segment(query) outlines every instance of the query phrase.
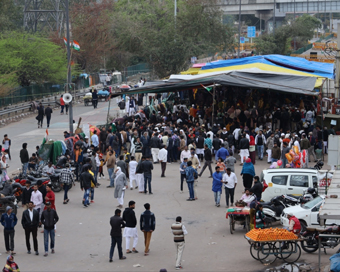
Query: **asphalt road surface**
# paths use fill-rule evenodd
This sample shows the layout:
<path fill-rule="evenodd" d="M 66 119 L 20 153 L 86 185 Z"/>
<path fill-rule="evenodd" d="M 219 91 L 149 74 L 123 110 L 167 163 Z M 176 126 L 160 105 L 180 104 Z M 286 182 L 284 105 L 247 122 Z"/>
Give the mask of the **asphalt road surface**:
<path fill-rule="evenodd" d="M 139 218 L 144 209 L 142 204 L 149 202 L 156 217 L 156 229 L 152 236 L 149 256 L 144 256 L 144 238 L 141 231 L 138 232 L 139 238 L 137 249 L 139 253 L 124 254 L 127 260 L 118 260 L 117 248 L 114 254 L 114 261 L 109 264 L 110 234 L 109 220 L 118 204 L 113 195 L 114 189 L 106 188 L 109 183 L 105 166 L 105 179 L 98 180 L 102 184 L 95 192 L 95 203 L 85 209 L 81 203 L 83 194 L 78 183 L 69 193 L 70 202 L 66 205 L 62 204 L 64 192 L 56 193 L 56 207 L 60 220 L 57 225 L 55 244 L 56 253 L 44 258 L 43 235 L 39 229 L 38 238 L 40 256 L 27 255 L 24 232 L 21 225 L 22 208 L 18 209 L 18 223 L 16 227 L 15 240 L 16 261 L 22 271 L 159 271 L 162 267 L 170 271 L 175 270 L 175 248 L 170 227 L 177 216 L 181 215 L 188 232 L 182 263 L 184 271 L 263 271 L 267 268 L 250 256 L 248 243 L 244 238 L 245 231 L 242 226 L 237 225 L 234 235 L 230 234 L 225 205 L 225 193 L 222 194 L 221 207 L 215 207 L 213 195 L 211 188 L 212 179 L 208 178 L 209 174 L 208 168 L 199 180 L 198 189 L 198 201 L 187 202 L 188 191 L 186 186 L 184 194 L 180 194 L 179 163 L 167 164 L 166 178 L 160 178 L 160 164 L 155 164 L 152 179 L 153 195 L 140 194 L 137 190 L 128 190 L 125 197 L 124 208 L 130 199 L 136 202 L 135 210 L 139 228 Z M 12 141 L 12 160 L 9 167 L 14 170 L 20 167 L 19 152 L 23 142 L 27 142 L 30 155 L 35 150 L 35 146 L 40 145 L 45 134 L 46 120 L 43 129 L 38 129 L 34 115 L 19 122 L 7 126 L 1 129 L 0 135 L 7 133 Z M 97 110 L 80 104 L 74 108 L 74 119 L 83 118 L 83 123 L 98 124 L 105 123 L 108 106 L 108 102 L 99 102 Z M 55 110 L 53 114 L 49 131 L 50 138 L 57 139 L 63 139 L 63 131 L 68 129 L 68 115 L 59 115 L 59 111 Z M 317 253 L 309 254 L 302 252 L 300 262 L 317 264 Z M 236 191 L 236 198 L 240 198 L 242 191 L 242 181 L 240 175 L 241 167 L 238 162 L 235 170 L 239 181 Z M 0 238 L 0 265 L 5 264 L 6 256 L 3 238 Z M 269 165 L 264 161 L 257 161 L 255 166 L 257 175 Z M 322 263 L 327 264 L 329 258 L 337 249 L 327 251 L 328 255 L 322 254 Z M 118 110 L 114 99 L 110 114 Z M 277 260 L 273 265 L 278 265 L 283 262 Z M 125 240 L 123 240 L 123 252 L 125 252 Z"/>

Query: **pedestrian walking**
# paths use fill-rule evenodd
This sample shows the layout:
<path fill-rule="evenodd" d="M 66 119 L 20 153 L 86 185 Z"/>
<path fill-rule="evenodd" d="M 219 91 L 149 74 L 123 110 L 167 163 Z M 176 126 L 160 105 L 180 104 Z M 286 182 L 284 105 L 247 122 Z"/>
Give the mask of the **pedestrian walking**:
<path fill-rule="evenodd" d="M 137 165 L 138 165 L 137 161 L 136 161 L 134 156 L 131 156 L 131 161 L 129 163 L 129 176 L 130 186 L 130 190 L 133 190 L 133 180 L 135 183 L 135 189 L 139 188 L 138 187 L 136 172 Z"/>
<path fill-rule="evenodd" d="M 222 174 L 220 171 L 220 167 L 218 166 L 216 166 L 215 169 L 216 170 L 214 174 L 213 172 L 212 190 L 214 192 L 215 206 L 220 207 L 220 200 L 222 192 L 222 184 L 223 186 L 222 179 Z"/>
<path fill-rule="evenodd" d="M 80 186 L 82 191 L 84 191 L 83 202 L 84 208 L 87 208 L 90 204 L 89 200 L 89 196 L 91 188 L 91 182 L 94 183 L 94 179 L 93 175 L 89 173 L 89 168 L 88 166 L 84 166 L 84 171 L 80 176 Z"/>
<path fill-rule="evenodd" d="M 161 164 L 161 177 L 165 177 L 166 166 L 167 164 L 168 150 L 167 152 L 166 147 L 165 145 L 161 145 L 161 149 L 158 154 L 158 159 Z"/>
<path fill-rule="evenodd" d="M 15 255 L 14 248 L 14 238 L 15 232 L 14 227 L 16 226 L 17 222 L 17 218 L 15 214 L 13 213 L 13 209 L 11 206 L 7 206 L 6 209 L 6 213 L 2 214 L 0 222 L 4 227 L 4 236 L 6 251 L 7 254 L 11 253 L 11 255 Z"/>
<path fill-rule="evenodd" d="M 33 188 L 33 190 L 31 194 L 31 197 L 30 202 L 31 200 L 34 204 L 34 209 L 38 211 L 40 215 L 40 211 L 42 208 L 43 200 L 43 196 L 41 192 L 38 189 L 38 185 L 34 185 Z"/>
<path fill-rule="evenodd" d="M 142 164 L 144 160 L 145 162 L 145 158 L 143 155 L 140 161 L 139 161 L 137 166 L 136 169 L 136 174 L 137 182 L 139 190 L 139 193 L 144 193 L 144 172 Z"/>
<path fill-rule="evenodd" d="M 29 155 L 27 149 L 27 143 L 23 143 L 22 145 L 22 149 L 20 151 L 20 158 L 22 165 L 23 176 L 24 175 L 28 174 L 27 173 L 29 161 Z"/>
<path fill-rule="evenodd" d="M 254 166 L 252 163 L 250 158 L 247 158 L 242 168 L 241 175 L 243 179 L 243 184 L 245 189 L 247 188 L 251 188 L 252 186 L 253 177 L 255 176 L 255 171 Z"/>
<path fill-rule="evenodd" d="M 64 168 L 61 170 L 60 181 L 63 187 L 64 191 L 64 199 L 63 204 L 67 204 L 69 201 L 68 196 L 68 192 L 73 182 L 74 184 L 73 174 L 70 168 L 68 163 L 66 163 L 65 168 Z"/>
<path fill-rule="evenodd" d="M 51 114 L 53 113 L 52 107 L 51 109 L 50 104 L 48 104 L 48 105 L 45 109 L 45 114 L 47 122 L 47 128 L 49 128 L 51 118 Z"/>
<path fill-rule="evenodd" d="M 212 161 L 212 155 L 211 151 L 206 143 L 204 146 L 204 154 L 205 162 L 201 171 L 199 175 L 201 177 L 207 166 L 209 169 L 210 173 L 210 177 L 212 177 L 212 169 L 211 165 Z"/>
<path fill-rule="evenodd" d="M 7 258 L 6 264 L 3 269 L 2 271 L 5 272 L 20 272 L 18 265 L 14 262 L 14 257 L 11 255 L 10 254 Z"/>
<path fill-rule="evenodd" d="M 48 257 L 48 249 L 49 235 L 50 237 L 50 245 L 51 253 L 54 254 L 55 252 L 54 248 L 55 244 L 55 224 L 58 222 L 59 218 L 56 211 L 55 210 L 51 208 L 51 203 L 46 201 L 46 205 L 47 209 L 43 211 L 41 218 L 41 222 L 44 226 L 44 242 L 45 252 L 44 257 Z"/>
<path fill-rule="evenodd" d="M 136 226 L 137 225 L 137 221 L 134 210 L 135 208 L 135 201 L 129 201 L 129 207 L 125 208 L 124 212 L 123 213 L 123 220 L 125 221 L 126 225 L 123 233 L 123 237 L 125 237 L 126 241 L 126 253 L 138 253 L 137 249 L 136 248 L 138 241 L 138 234 Z M 131 251 L 130 249 L 130 241 L 132 237 L 133 239 L 133 246 Z"/>
<path fill-rule="evenodd" d="M 37 108 L 38 114 L 36 118 L 36 119 L 38 122 L 38 128 L 42 128 L 44 115 L 44 108 L 41 102 L 40 102 L 38 107 Z"/>
<path fill-rule="evenodd" d="M 256 135 L 255 140 L 255 145 L 257 146 L 258 156 L 259 160 L 263 160 L 264 147 L 266 144 L 266 139 L 264 135 L 262 130 L 259 130 L 259 133 Z"/>
<path fill-rule="evenodd" d="M 146 157 L 145 161 L 142 162 L 142 166 L 144 175 L 144 192 L 146 195 L 147 191 L 148 193 L 147 188 L 149 189 L 149 194 L 153 194 L 151 186 L 152 175 L 153 165 L 151 161 L 150 161 L 148 157 Z"/>
<path fill-rule="evenodd" d="M 231 170 L 231 172 L 235 172 L 235 170 L 234 166 L 236 162 L 237 162 L 235 156 L 234 158 L 233 153 L 231 150 L 229 153 L 230 157 L 229 155 L 224 162 L 226 167 L 226 168 L 230 168 Z"/>
<path fill-rule="evenodd" d="M 117 167 L 117 168 L 114 173 L 113 178 L 115 179 L 116 185 L 115 184 L 114 198 L 116 198 L 118 202 L 118 208 L 123 208 L 124 201 L 125 191 L 128 187 L 126 175 L 122 172 L 120 167 Z"/>
<path fill-rule="evenodd" d="M 28 204 L 28 209 L 26 209 L 23 213 L 21 223 L 25 232 L 26 243 L 27 251 L 28 254 L 31 254 L 30 235 L 32 232 L 33 241 L 33 245 L 35 253 L 35 255 L 39 255 L 38 248 L 37 234 L 40 220 L 39 219 L 39 214 L 37 210 L 33 209 L 34 204 L 31 200 Z"/>
<path fill-rule="evenodd" d="M 95 88 L 94 91 L 92 93 L 92 103 L 95 110 L 97 108 L 98 100 L 98 96 L 97 91 Z"/>
<path fill-rule="evenodd" d="M 185 170 L 187 166 L 188 160 L 188 158 L 184 158 L 182 163 L 180 165 L 180 193 L 183 193 L 183 186 L 184 178 L 186 181 L 186 174 Z"/>
<path fill-rule="evenodd" d="M 110 185 L 106 187 L 108 188 L 113 188 L 114 186 L 114 180 L 113 176 L 115 168 L 116 158 L 113 150 L 109 150 L 108 154 L 106 158 L 107 168 L 108 173 L 110 182 Z"/>
<path fill-rule="evenodd" d="M 156 222 L 154 213 L 150 211 L 150 204 L 148 203 L 144 203 L 145 211 L 141 214 L 140 219 L 140 228 L 141 230 L 144 234 L 144 243 L 145 245 L 144 256 L 147 256 L 149 253 L 150 249 L 149 249 L 152 233 L 155 229 Z"/>
<path fill-rule="evenodd" d="M 55 194 L 52 190 L 52 186 L 51 184 L 47 184 L 46 186 L 46 190 L 45 203 L 48 202 L 52 203 L 51 204 L 51 208 L 55 210 L 56 210 L 55 203 Z M 45 204 L 44 210 L 48 209 L 47 208 Z"/>
<path fill-rule="evenodd" d="M 151 154 L 152 152 L 153 163 L 158 163 L 158 157 L 159 149 L 161 146 L 161 141 L 158 136 L 158 135 L 157 131 L 152 138 L 150 140 Z"/>
<path fill-rule="evenodd" d="M 120 208 L 115 210 L 115 215 L 110 218 L 111 232 L 110 231 L 111 240 L 111 244 L 109 256 L 109 262 L 113 262 L 113 258 L 114 250 L 117 243 L 119 259 L 122 260 L 127 259 L 125 258 L 127 257 L 123 256 L 122 247 L 122 234 L 121 229 L 125 227 L 125 223 L 123 219 L 122 217 L 121 219 L 121 212 Z"/>
<path fill-rule="evenodd" d="M 228 209 L 229 205 L 229 197 L 230 195 L 231 206 L 235 205 L 234 204 L 234 195 L 237 184 L 237 178 L 234 172 L 232 172 L 230 168 L 227 168 L 227 170 L 225 174 L 224 174 L 222 178 L 222 182 L 224 183 L 226 202 L 226 206 Z"/>
<path fill-rule="evenodd" d="M 188 161 L 187 166 L 185 169 L 186 177 L 186 181 L 188 185 L 189 195 L 189 199 L 188 197 L 187 201 L 193 201 L 195 200 L 194 189 L 194 185 L 195 175 L 198 176 L 197 170 L 192 167 L 192 161 Z"/>
<path fill-rule="evenodd" d="M 61 109 L 60 114 L 64 114 L 64 111 L 65 103 L 63 99 L 63 95 L 61 95 L 60 99 L 60 103 Z"/>
<path fill-rule="evenodd" d="M 3 149 L 8 151 L 7 152 L 9 160 L 11 160 L 11 155 L 10 151 L 11 145 L 11 139 L 9 139 L 7 133 L 6 135 L 5 133 L 4 138 L 2 142 L 2 146 L 3 144 L 2 148 L 5 148 Z"/>
<path fill-rule="evenodd" d="M 183 254 L 185 246 L 185 235 L 189 234 L 188 233 L 185 227 L 182 223 L 182 219 L 181 216 L 177 216 L 176 218 L 176 222 L 171 226 L 172 232 L 174 236 L 174 239 L 176 251 L 176 270 L 182 269 L 183 268 L 181 264 Z"/>

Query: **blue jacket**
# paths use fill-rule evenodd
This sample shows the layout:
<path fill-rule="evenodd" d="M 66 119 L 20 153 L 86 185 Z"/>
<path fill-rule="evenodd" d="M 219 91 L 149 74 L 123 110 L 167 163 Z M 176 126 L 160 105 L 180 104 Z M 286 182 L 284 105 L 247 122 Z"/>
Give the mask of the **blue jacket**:
<path fill-rule="evenodd" d="M 217 152 L 215 158 L 217 160 L 219 159 L 217 158 L 222 158 L 223 162 L 225 160 L 228 155 L 229 157 L 229 153 L 227 149 L 223 147 L 221 147 Z"/>
<path fill-rule="evenodd" d="M 221 182 L 222 178 L 222 176 L 221 172 L 214 172 L 213 174 L 212 191 L 214 192 L 218 192 L 218 191 L 222 192 L 222 187 L 223 183 Z"/>
<path fill-rule="evenodd" d="M 251 163 L 244 163 L 243 166 L 241 173 L 242 174 L 249 174 L 254 177 L 255 175 L 254 165 L 250 162 Z"/>
<path fill-rule="evenodd" d="M 14 228 L 17 223 L 17 218 L 15 214 L 13 213 L 12 212 L 9 216 L 7 213 L 3 213 L 1 217 L 1 223 L 4 227 L 4 229 L 9 230 L 14 230 Z"/>
<path fill-rule="evenodd" d="M 189 166 L 185 168 L 186 177 L 186 181 L 189 182 L 194 182 L 194 173 L 196 173 L 198 175 L 197 171 L 191 166 Z"/>
<path fill-rule="evenodd" d="M 187 166 L 187 162 L 182 162 L 180 165 L 180 169 L 183 169 L 183 171 L 180 170 L 181 175 L 182 174 L 186 174 L 185 170 Z"/>

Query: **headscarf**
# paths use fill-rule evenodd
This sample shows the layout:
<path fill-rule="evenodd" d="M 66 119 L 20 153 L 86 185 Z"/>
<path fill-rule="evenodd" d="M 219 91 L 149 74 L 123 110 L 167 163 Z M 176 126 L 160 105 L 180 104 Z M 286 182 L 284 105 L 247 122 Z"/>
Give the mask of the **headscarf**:
<path fill-rule="evenodd" d="M 121 167 L 117 167 L 118 172 L 117 170 L 116 174 L 116 178 L 115 176 L 116 180 L 120 175 L 125 174 L 121 171 Z"/>
<path fill-rule="evenodd" d="M 253 136 L 250 136 L 250 140 L 249 145 L 255 145 L 255 140 Z"/>
<path fill-rule="evenodd" d="M 9 259 L 14 257 L 12 255 L 8 255 L 7 258 L 7 262 L 11 262 L 13 261 L 9 261 L 11 260 Z"/>

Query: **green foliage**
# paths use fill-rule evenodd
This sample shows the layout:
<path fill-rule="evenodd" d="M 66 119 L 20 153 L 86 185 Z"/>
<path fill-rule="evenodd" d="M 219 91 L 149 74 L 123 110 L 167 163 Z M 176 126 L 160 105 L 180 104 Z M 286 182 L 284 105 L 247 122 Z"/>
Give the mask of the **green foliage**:
<path fill-rule="evenodd" d="M 221 12 L 214 4 L 215 0 L 177 0 L 177 16 L 175 21 L 174 10 L 174 0 L 122 0 L 118 1 L 113 15 L 114 21 L 114 30 L 118 48 L 144 59 L 152 65 L 156 73 L 161 77 L 183 70 L 192 56 L 197 56 L 209 51 L 215 52 L 232 50 L 234 41 L 233 36 L 233 28 L 229 25 L 224 25 Z"/>
<path fill-rule="evenodd" d="M 1 0 L 0 3 L 0 29 L 2 32 L 7 31 L 17 30 L 22 28 L 23 24 L 23 8 L 18 5 L 12 0 Z"/>
<path fill-rule="evenodd" d="M 15 32 L 10 32 L 0 35 L 0 51 L 3 55 L 0 59 L 0 86 L 9 88 L 16 85 L 27 86 L 32 82 L 40 83 L 47 82 L 47 81 L 57 83 L 65 80 L 67 71 L 67 60 L 65 52 L 62 48 L 50 41 L 37 35 Z"/>

